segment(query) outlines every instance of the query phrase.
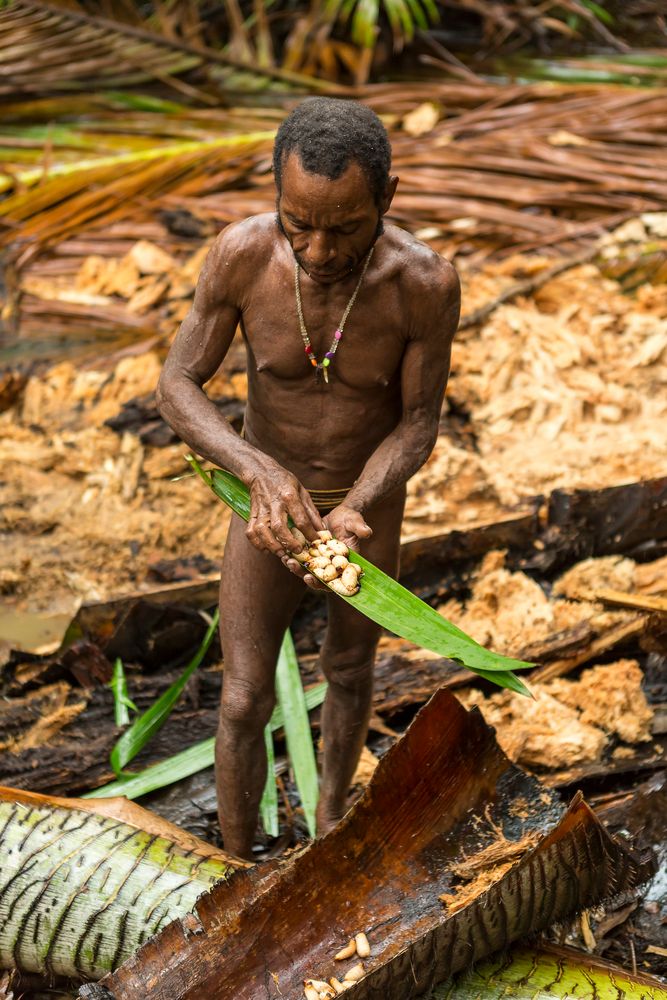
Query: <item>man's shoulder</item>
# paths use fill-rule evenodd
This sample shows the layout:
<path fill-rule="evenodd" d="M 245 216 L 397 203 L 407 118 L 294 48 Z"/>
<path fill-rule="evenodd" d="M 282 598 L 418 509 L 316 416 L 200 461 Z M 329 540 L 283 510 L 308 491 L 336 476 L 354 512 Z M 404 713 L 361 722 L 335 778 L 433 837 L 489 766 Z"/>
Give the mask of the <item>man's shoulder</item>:
<path fill-rule="evenodd" d="M 211 307 L 216 307 L 224 301 L 240 308 L 254 279 L 267 264 L 275 247 L 277 233 L 274 214 L 264 213 L 226 226 L 218 235 L 211 246 L 199 279 L 197 290 L 200 304 L 206 303 Z"/>
<path fill-rule="evenodd" d="M 411 233 L 396 226 L 388 226 L 386 232 L 391 241 L 392 255 L 397 277 L 404 294 L 419 301 L 425 295 L 429 301 L 435 298 L 439 300 L 455 297 L 459 294 L 459 282 L 457 272 L 451 263 Z"/>
<path fill-rule="evenodd" d="M 228 225 L 222 230 L 213 243 L 211 252 L 216 263 L 231 263 L 239 264 L 246 261 L 255 264 L 259 263 L 263 257 L 269 255 L 274 247 L 278 233 L 274 213 L 262 213 Z"/>

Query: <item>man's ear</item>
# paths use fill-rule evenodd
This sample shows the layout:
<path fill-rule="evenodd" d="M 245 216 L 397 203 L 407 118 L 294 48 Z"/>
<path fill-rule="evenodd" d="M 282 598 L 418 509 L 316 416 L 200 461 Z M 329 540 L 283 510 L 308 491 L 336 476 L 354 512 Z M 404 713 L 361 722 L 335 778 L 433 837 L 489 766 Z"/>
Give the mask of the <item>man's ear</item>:
<path fill-rule="evenodd" d="M 399 179 L 398 176 L 390 175 L 385 191 L 382 198 L 381 207 L 381 213 L 382 215 L 386 214 L 393 200 L 397 187 Z"/>

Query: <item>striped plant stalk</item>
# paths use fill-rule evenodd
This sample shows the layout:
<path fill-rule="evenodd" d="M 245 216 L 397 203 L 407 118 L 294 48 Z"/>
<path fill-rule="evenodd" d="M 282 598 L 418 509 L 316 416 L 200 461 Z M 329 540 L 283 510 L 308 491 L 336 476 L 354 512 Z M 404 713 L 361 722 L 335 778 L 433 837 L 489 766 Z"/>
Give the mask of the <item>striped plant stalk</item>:
<path fill-rule="evenodd" d="M 232 871 L 229 861 L 211 847 L 135 805 L 120 799 L 85 803 L 78 800 L 56 799 L 0 787 L 0 969 L 17 968 L 25 972 L 82 979 L 98 979 L 130 957 L 145 941 L 176 918 L 186 919 L 200 896 Z"/>
<path fill-rule="evenodd" d="M 547 946 L 539 950 L 521 947 L 482 962 L 473 969 L 436 988 L 429 1000 L 507 1000 L 566 1000 L 571 997 L 580 1000 L 667 1000 L 667 986 L 650 975 L 633 973 L 600 959 L 572 949 Z"/>

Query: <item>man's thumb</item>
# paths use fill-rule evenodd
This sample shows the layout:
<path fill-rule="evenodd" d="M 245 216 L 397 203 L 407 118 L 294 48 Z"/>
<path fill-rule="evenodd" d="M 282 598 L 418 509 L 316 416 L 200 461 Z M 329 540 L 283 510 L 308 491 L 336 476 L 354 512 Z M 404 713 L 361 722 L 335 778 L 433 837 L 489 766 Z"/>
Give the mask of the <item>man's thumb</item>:
<path fill-rule="evenodd" d="M 372 536 L 373 532 L 369 525 L 364 520 L 360 515 L 355 520 L 355 524 L 353 528 L 354 533 L 360 538 L 369 538 Z"/>

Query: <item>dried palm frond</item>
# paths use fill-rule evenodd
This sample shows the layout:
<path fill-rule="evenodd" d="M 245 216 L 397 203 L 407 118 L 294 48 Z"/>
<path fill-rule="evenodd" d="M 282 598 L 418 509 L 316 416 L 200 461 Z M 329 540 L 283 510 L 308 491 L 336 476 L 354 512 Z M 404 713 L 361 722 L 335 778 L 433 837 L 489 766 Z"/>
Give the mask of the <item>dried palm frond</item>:
<path fill-rule="evenodd" d="M 220 88 L 220 68 L 239 70 L 243 73 L 279 81 L 290 86 L 317 88 L 319 82 L 299 74 L 260 64 L 250 58 L 240 59 L 211 48 L 149 30 L 144 25 L 130 24 L 39 0 L 12 0 L 0 23 L 0 94 L 11 95 L 94 89 L 103 86 L 127 86 L 151 80 L 165 84 L 185 96 L 203 103 L 217 105 Z M 206 90 L 180 77 L 194 69 L 206 70 Z"/>

